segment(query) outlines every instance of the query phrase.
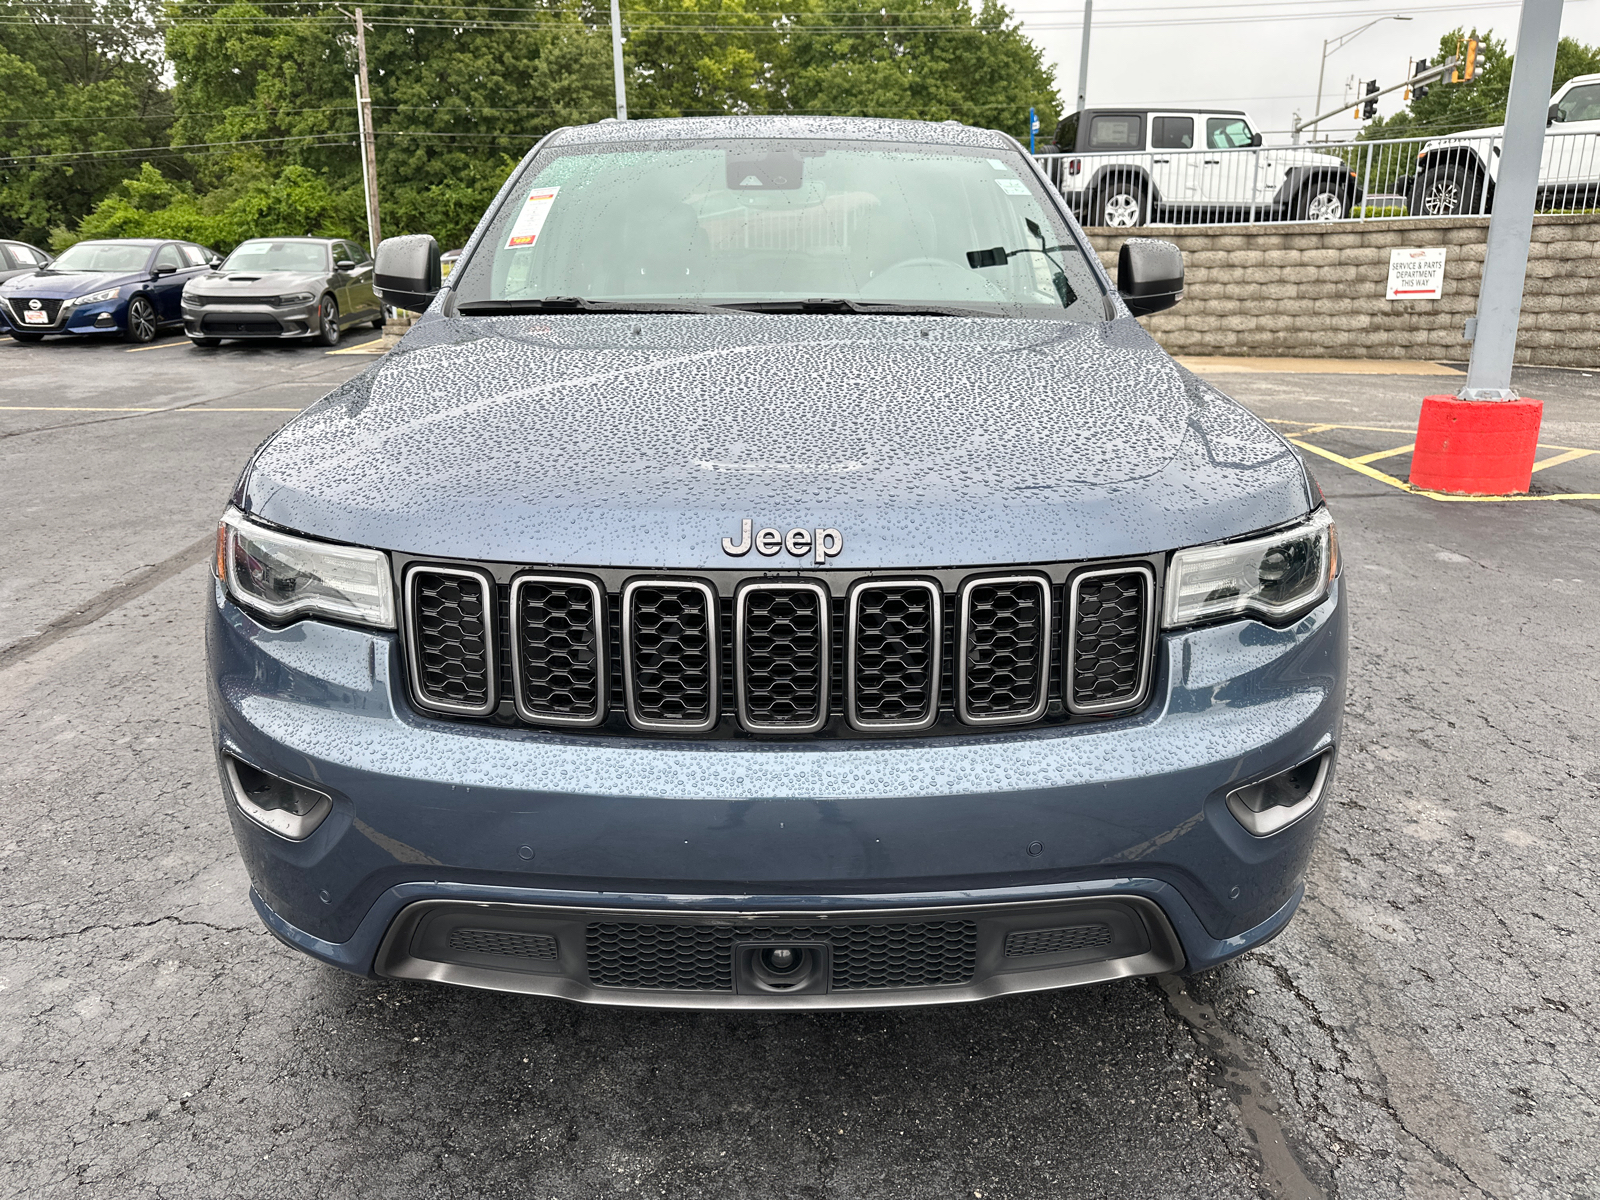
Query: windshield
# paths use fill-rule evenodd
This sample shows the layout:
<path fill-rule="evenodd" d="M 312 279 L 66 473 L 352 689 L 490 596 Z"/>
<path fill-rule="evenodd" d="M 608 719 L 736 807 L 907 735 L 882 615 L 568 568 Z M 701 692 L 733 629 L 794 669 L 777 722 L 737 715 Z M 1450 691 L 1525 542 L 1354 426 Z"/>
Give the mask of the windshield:
<path fill-rule="evenodd" d="M 152 246 L 122 243 L 99 243 L 81 242 L 67 249 L 51 264 L 51 270 L 65 272 L 124 272 L 142 270 L 150 257 Z"/>
<path fill-rule="evenodd" d="M 314 273 L 328 270 L 327 246 L 306 242 L 261 240 L 242 243 L 227 258 L 220 269 L 226 271 L 272 272 L 277 271 Z"/>
<path fill-rule="evenodd" d="M 1103 320 L 1102 291 L 1086 258 L 1020 155 L 1010 151 L 881 143 L 771 140 L 586 146 L 539 155 L 458 277 L 456 295 L 462 311 L 492 311 L 493 303 L 567 299 L 760 306 L 821 300 L 866 306 L 940 306 L 1010 315 L 1023 309 L 1081 320 Z"/>

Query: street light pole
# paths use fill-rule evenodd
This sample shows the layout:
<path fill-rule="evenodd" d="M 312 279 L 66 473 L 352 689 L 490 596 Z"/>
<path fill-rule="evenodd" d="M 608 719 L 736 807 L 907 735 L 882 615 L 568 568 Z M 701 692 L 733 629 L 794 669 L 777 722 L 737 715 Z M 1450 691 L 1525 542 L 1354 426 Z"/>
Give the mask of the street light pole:
<path fill-rule="evenodd" d="M 1505 400 L 1515 398 L 1511 378 L 1552 80 L 1563 5 L 1562 0 L 1523 0 L 1492 212 L 1489 228 L 1467 379 L 1459 395 L 1464 400 Z"/>
<path fill-rule="evenodd" d="M 1319 71 L 1316 102 L 1313 112 L 1320 113 L 1322 109 L 1326 61 L 1327 57 L 1378 23 L 1387 20 L 1410 21 L 1412 17 L 1395 14 L 1377 18 L 1353 30 L 1332 39 L 1325 39 Z M 1292 140 L 1297 145 L 1300 140 L 1300 133 L 1304 125 L 1297 122 L 1294 128 Z"/>
<path fill-rule="evenodd" d="M 358 60 L 357 95 L 364 189 L 369 229 L 369 250 L 374 255 L 381 239 L 372 104 L 369 83 L 362 8 L 353 9 Z"/>
<path fill-rule="evenodd" d="M 620 27 L 620 11 L 619 0 L 611 0 L 611 26 L 616 112 L 616 119 L 625 122 L 627 118 L 622 42 Z"/>
<path fill-rule="evenodd" d="M 1086 105 L 1086 85 L 1089 60 L 1092 13 L 1092 0 L 1085 0 L 1081 44 L 1076 112 L 1084 112 Z"/>

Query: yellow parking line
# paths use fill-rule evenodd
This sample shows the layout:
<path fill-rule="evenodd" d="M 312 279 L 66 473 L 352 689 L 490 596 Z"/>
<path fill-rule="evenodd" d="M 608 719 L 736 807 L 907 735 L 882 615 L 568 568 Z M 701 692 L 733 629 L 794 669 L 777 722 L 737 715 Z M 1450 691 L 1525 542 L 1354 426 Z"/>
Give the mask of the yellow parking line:
<path fill-rule="evenodd" d="M 190 344 L 186 341 L 177 341 L 161 344 L 149 345 L 140 347 L 130 348 L 126 352 L 133 353 L 159 349 L 165 349 L 179 347 L 186 347 Z"/>
<path fill-rule="evenodd" d="M 1600 493 L 1573 493 L 1540 495 L 1470 496 L 1449 494 L 1416 487 L 1361 462 L 1300 440 L 1296 437 L 1288 437 L 1290 443 L 1403 492 L 1443 502 L 1494 502 L 1544 500 L 1600 500 Z"/>
<path fill-rule="evenodd" d="M 1594 450 L 1582 449 L 1569 449 L 1565 452 L 1535 463 L 1532 468 L 1535 472 L 1551 467 L 1582 458 L 1598 452 Z"/>
<path fill-rule="evenodd" d="M 1355 457 L 1350 461 L 1360 463 L 1369 463 L 1415 451 L 1415 442 L 1394 449 L 1375 452 Z"/>

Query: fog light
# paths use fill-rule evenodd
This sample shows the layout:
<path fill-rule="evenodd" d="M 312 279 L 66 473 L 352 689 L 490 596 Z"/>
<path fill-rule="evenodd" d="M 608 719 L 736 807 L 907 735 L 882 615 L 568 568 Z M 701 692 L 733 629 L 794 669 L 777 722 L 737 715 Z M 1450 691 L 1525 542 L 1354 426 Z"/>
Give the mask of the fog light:
<path fill-rule="evenodd" d="M 1333 759 L 1334 751 L 1330 748 L 1294 768 L 1234 790 L 1225 797 L 1230 811 L 1253 836 L 1268 836 L 1299 820 L 1313 810 L 1321 797 Z"/>
<path fill-rule="evenodd" d="M 808 944 L 773 945 L 747 944 L 736 946 L 734 968 L 735 990 L 741 994 L 774 993 L 797 995 L 826 993 L 829 983 L 829 945 L 821 941 Z"/>
<path fill-rule="evenodd" d="M 107 328 L 113 327 L 115 323 L 113 314 L 109 312 L 102 312 L 95 317 L 93 324 L 97 327 Z"/>
<path fill-rule="evenodd" d="M 270 774 L 224 754 L 225 773 L 236 804 L 243 814 L 257 824 L 286 839 L 298 841 L 307 838 L 331 812 L 332 802 L 328 795 Z"/>

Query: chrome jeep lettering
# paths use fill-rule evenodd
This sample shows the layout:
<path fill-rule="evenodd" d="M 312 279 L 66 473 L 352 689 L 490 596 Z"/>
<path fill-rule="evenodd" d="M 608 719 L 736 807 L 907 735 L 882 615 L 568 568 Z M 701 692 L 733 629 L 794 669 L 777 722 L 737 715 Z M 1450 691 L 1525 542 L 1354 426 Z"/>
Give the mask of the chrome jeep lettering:
<path fill-rule="evenodd" d="M 782 548 L 782 536 L 777 529 L 765 528 L 756 533 L 755 543 L 757 552 L 764 556 L 775 556 Z"/>
<path fill-rule="evenodd" d="M 815 550 L 814 565 L 825 565 L 826 559 L 841 553 L 844 545 L 842 534 L 839 530 L 832 528 L 819 528 L 814 531 L 813 543 Z"/>
<path fill-rule="evenodd" d="M 736 557 L 742 556 L 748 553 L 752 545 L 752 521 L 747 518 L 742 521 L 741 531 L 742 541 L 736 545 L 731 538 L 725 537 L 720 541 L 725 554 Z"/>

